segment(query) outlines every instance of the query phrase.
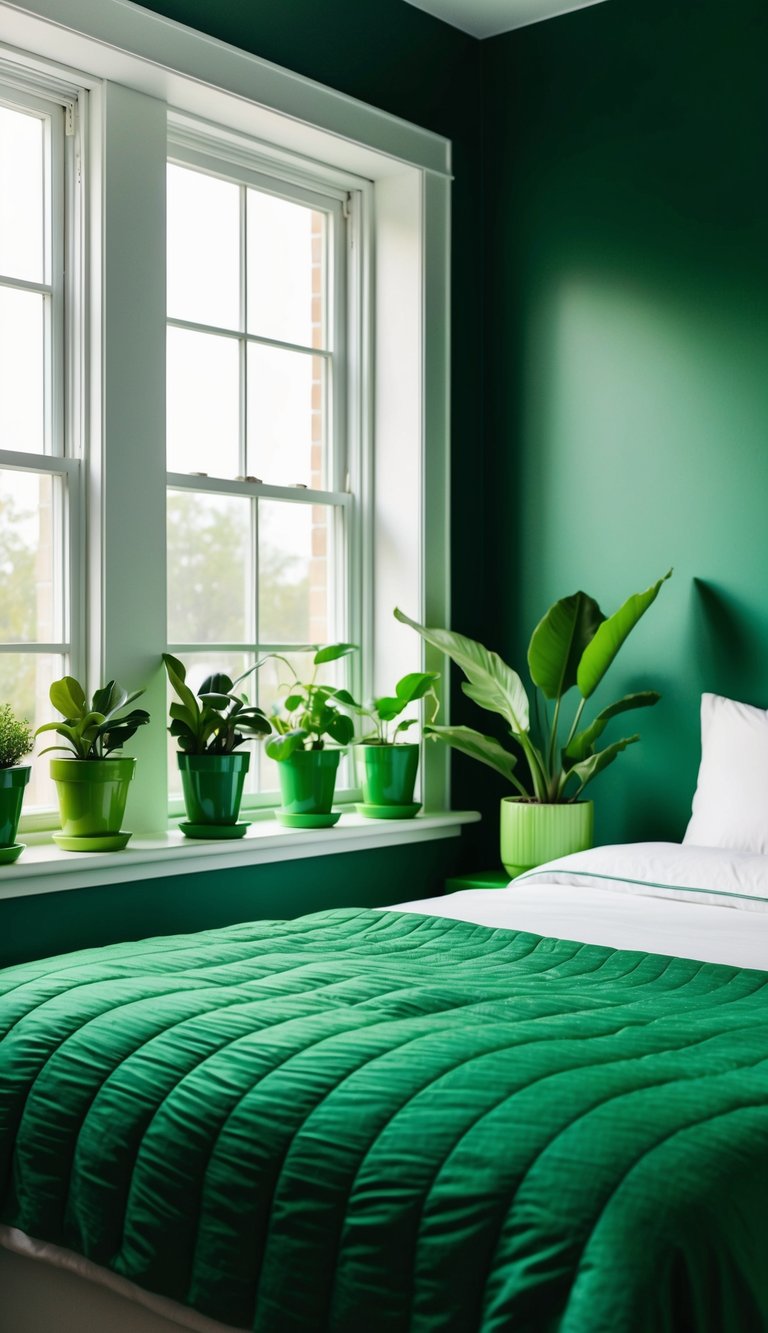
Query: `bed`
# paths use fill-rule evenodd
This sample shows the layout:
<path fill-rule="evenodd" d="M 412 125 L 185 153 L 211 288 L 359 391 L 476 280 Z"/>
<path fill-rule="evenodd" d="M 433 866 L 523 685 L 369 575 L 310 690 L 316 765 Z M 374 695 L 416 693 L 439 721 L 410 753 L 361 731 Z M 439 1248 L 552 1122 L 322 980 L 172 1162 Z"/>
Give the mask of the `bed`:
<path fill-rule="evenodd" d="M 0 1333 L 166 1332 L 171 1329 L 417 1333 L 555 1333 L 742 1333 L 768 1326 L 765 1204 L 768 1171 L 768 857 L 649 843 L 599 850 L 543 868 L 503 889 L 404 903 L 392 910 L 336 910 L 285 922 L 255 922 L 206 933 L 125 944 L 19 966 L 0 974 L 0 1284 Z"/>

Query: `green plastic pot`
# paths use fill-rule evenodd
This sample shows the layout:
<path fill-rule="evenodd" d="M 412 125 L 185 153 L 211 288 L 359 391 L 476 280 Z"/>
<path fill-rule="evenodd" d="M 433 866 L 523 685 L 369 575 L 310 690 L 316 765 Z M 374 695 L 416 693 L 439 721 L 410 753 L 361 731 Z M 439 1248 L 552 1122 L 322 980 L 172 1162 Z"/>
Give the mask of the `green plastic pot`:
<path fill-rule="evenodd" d="M 362 747 L 363 763 L 363 793 L 365 803 L 374 806 L 410 806 L 413 802 L 414 789 L 419 759 L 419 746 L 415 744 L 366 744 Z"/>
<path fill-rule="evenodd" d="M 336 777 L 341 754 L 339 749 L 299 750 L 285 760 L 278 761 L 278 767 L 283 813 L 294 816 L 309 816 L 330 814 L 333 803 Z"/>
<path fill-rule="evenodd" d="M 246 775 L 250 764 L 250 751 L 240 751 L 221 755 L 179 753 L 177 757 L 187 815 L 191 825 L 222 825 L 231 826 L 237 823 Z"/>
<path fill-rule="evenodd" d="M 60 810 L 62 833 L 68 837 L 99 837 L 121 833 L 130 782 L 134 775 L 136 760 L 132 756 L 94 760 L 66 759 L 52 759 L 50 765 L 51 776 L 56 785 Z"/>
<path fill-rule="evenodd" d="M 511 878 L 553 859 L 590 848 L 593 842 L 594 805 L 591 801 L 560 804 L 542 804 L 515 797 L 506 797 L 501 800 L 500 835 L 502 864 Z"/>
<path fill-rule="evenodd" d="M 0 847 L 9 847 L 14 846 L 21 813 L 24 791 L 30 777 L 31 769 L 30 765 L 15 765 L 11 767 L 0 769 Z"/>

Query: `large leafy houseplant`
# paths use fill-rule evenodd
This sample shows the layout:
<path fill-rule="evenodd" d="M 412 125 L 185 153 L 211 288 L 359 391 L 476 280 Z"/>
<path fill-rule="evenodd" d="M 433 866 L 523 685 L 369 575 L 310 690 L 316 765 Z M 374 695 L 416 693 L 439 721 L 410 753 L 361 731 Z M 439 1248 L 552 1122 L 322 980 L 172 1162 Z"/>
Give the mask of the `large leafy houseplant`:
<path fill-rule="evenodd" d="M 579 804 L 587 785 L 610 765 L 623 750 L 640 739 L 635 733 L 598 748 L 598 742 L 611 721 L 625 712 L 655 705 L 661 696 L 653 689 L 629 694 L 602 708 L 585 726 L 583 712 L 630 633 L 655 600 L 670 571 L 649 588 L 628 598 L 616 612 L 606 617 L 594 598 L 580 591 L 559 600 L 546 613 L 532 633 L 527 654 L 529 674 L 538 694 L 533 714 L 521 676 L 499 656 L 473 640 L 448 630 L 423 627 L 396 609 L 395 618 L 411 626 L 430 645 L 449 656 L 467 676 L 461 688 L 476 705 L 501 717 L 527 763 L 527 775 L 517 773 L 518 756 L 494 738 L 466 726 L 426 726 L 425 737 L 446 743 L 497 771 L 516 789 L 515 803 L 547 807 Z M 591 802 L 586 812 L 563 817 L 579 829 L 573 836 L 584 846 L 591 840 Z M 563 717 L 563 700 L 574 690 L 578 700 L 568 720 Z M 506 865 L 517 873 L 524 863 L 502 856 Z M 508 797 L 502 804 L 502 821 L 507 815 Z M 536 848 L 527 850 L 535 865 Z"/>
<path fill-rule="evenodd" d="M 66 676 L 50 685 L 50 701 L 65 720 L 44 724 L 36 730 L 36 736 L 51 731 L 60 736 L 67 744 L 47 747 L 42 753 L 57 750 L 66 751 L 68 758 L 51 760 L 51 775 L 57 786 L 63 832 L 52 836 L 67 851 L 113 851 L 124 847 L 131 835 L 121 830 L 129 786 L 135 771 L 136 759 L 116 754 L 150 718 L 144 709 L 125 711 L 144 691 L 129 692 L 113 679 L 96 690 L 89 704 L 84 687 L 73 676 Z"/>
<path fill-rule="evenodd" d="M 180 827 L 187 837 L 241 837 L 249 825 L 238 820 L 245 779 L 250 761 L 250 753 L 237 749 L 250 738 L 267 736 L 272 728 L 262 709 L 249 703 L 245 694 L 236 692 L 236 687 L 258 667 L 256 663 L 234 680 L 224 673 L 214 673 L 205 678 L 197 693 L 187 684 L 186 669 L 180 660 L 168 653 L 163 653 L 163 661 L 169 681 L 177 697 L 170 705 L 170 733 L 178 743 L 177 757 L 188 818 Z"/>
<path fill-rule="evenodd" d="M 262 661 L 277 660 L 288 668 L 292 679 L 282 687 L 283 695 L 271 718 L 276 734 L 265 743 L 266 754 L 278 762 L 282 804 L 276 815 L 279 821 L 289 827 L 329 827 L 338 821 L 339 813 L 332 810 L 336 776 L 342 748 L 352 742 L 355 724 L 347 714 L 339 709 L 339 704 L 354 708 L 355 702 L 349 692 L 318 681 L 319 669 L 324 665 L 342 658 L 356 650 L 356 644 L 338 643 L 317 648 L 312 659 L 313 670 L 308 682 L 302 682 L 289 660 L 281 654 L 270 654 Z"/>
<path fill-rule="evenodd" d="M 29 780 L 31 770 L 30 765 L 20 763 L 32 750 L 34 741 L 31 728 L 28 723 L 17 718 L 8 703 L 0 706 L 0 864 L 6 864 L 16 860 L 23 850 L 23 844 L 16 844 L 16 838 L 25 788 Z"/>

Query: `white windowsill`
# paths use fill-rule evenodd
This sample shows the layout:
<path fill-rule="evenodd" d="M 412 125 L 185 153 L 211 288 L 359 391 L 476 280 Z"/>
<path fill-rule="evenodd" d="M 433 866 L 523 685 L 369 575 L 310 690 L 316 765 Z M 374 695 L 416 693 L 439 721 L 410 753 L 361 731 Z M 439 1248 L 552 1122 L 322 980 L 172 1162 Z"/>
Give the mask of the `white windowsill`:
<path fill-rule="evenodd" d="M 411 820 L 373 821 L 355 813 L 344 813 L 335 828 L 320 830 L 288 830 L 265 818 L 254 823 L 242 839 L 235 841 L 200 841 L 187 839 L 176 828 L 163 835 L 144 836 L 135 833 L 125 850 L 108 853 L 66 852 L 38 835 L 19 835 L 28 844 L 16 863 L 0 869 L 0 901 L 16 897 L 183 874 L 232 869 L 359 850 L 370 850 L 404 844 L 458 837 L 462 826 L 480 820 L 477 812 L 424 813 Z"/>

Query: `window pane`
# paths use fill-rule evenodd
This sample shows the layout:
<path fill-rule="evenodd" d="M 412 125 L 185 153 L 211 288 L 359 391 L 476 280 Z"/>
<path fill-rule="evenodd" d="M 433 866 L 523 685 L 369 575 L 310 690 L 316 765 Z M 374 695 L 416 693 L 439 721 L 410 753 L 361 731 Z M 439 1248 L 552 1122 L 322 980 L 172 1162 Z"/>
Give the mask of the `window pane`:
<path fill-rule="evenodd" d="M 44 141 L 43 122 L 39 117 L 0 106 L 0 274 L 33 282 L 44 282 Z"/>
<path fill-rule="evenodd" d="M 301 484 L 313 488 L 324 486 L 325 424 L 325 359 L 254 344 L 248 344 L 248 471 L 266 482 L 279 485 Z"/>
<path fill-rule="evenodd" d="M 49 690 L 52 682 L 68 672 L 69 664 L 66 658 L 58 655 L 23 653 L 0 653 L 0 703 L 9 703 L 16 716 L 29 721 L 33 728 L 59 718 L 49 700 Z M 24 796 L 23 814 L 31 813 L 36 808 L 57 808 L 55 789 L 49 777 L 49 755 L 40 757 L 40 750 L 60 742 L 54 733 L 48 733 L 37 739 L 30 780 Z"/>
<path fill-rule="evenodd" d="M 168 317 L 235 330 L 240 328 L 239 262 L 240 186 L 198 172 L 172 165 L 168 167 L 167 220 L 167 297 Z"/>
<path fill-rule="evenodd" d="M 63 635 L 61 602 L 62 548 L 60 514 L 62 497 L 60 480 L 47 475 L 0 470 L 0 573 L 3 594 L 0 598 L 0 643 L 61 641 Z"/>
<path fill-rule="evenodd" d="M 0 287 L 0 449 L 43 453 L 45 447 L 44 297 L 36 293 Z"/>
<path fill-rule="evenodd" d="M 250 642 L 256 638 L 253 632 L 250 523 L 252 501 L 234 497 L 176 491 L 168 493 L 168 637 L 170 643 Z"/>
<path fill-rule="evenodd" d="M 329 507 L 261 500 L 259 504 L 259 642 L 263 644 L 320 643 L 329 641 L 333 635 L 330 599 L 329 572 L 332 564 L 330 546 L 332 513 Z"/>
<path fill-rule="evenodd" d="M 181 472 L 203 472 L 222 477 L 233 477 L 239 473 L 239 362 L 238 343 L 233 339 L 170 328 L 167 332 L 167 465 L 169 470 Z"/>
<path fill-rule="evenodd" d="M 249 189 L 247 193 L 247 326 L 250 333 L 280 341 L 318 348 L 325 346 L 326 300 L 325 250 L 327 221 L 325 215 L 292 202 Z"/>

